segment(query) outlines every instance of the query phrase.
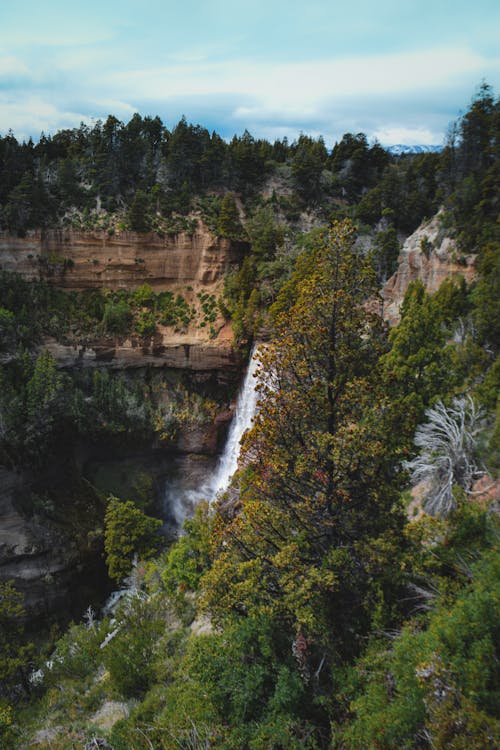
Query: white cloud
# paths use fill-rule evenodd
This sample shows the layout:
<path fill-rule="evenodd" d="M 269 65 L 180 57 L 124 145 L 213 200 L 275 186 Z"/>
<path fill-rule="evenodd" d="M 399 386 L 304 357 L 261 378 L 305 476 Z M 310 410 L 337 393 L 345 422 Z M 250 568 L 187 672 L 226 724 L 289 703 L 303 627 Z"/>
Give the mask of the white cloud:
<path fill-rule="evenodd" d="M 384 127 L 373 132 L 372 137 L 378 140 L 382 145 L 387 146 L 399 144 L 412 145 L 419 145 L 423 144 L 432 145 L 442 145 L 443 139 L 442 134 L 434 132 L 426 128 L 388 127 Z"/>
<path fill-rule="evenodd" d="M 24 76 L 28 74 L 29 70 L 26 64 L 18 58 L 13 56 L 0 57 L 0 77 L 13 77 Z"/>
<path fill-rule="evenodd" d="M 0 128 L 0 133 L 4 134 L 8 129 L 12 129 L 18 140 L 26 139 L 31 133 L 53 132 L 55 123 L 60 127 L 72 127 L 83 121 L 89 121 L 88 117 L 77 112 L 60 109 L 36 95 L 31 95 L 11 101 L 8 97 L 0 95 L 0 109 L 1 113 Z"/>
<path fill-rule="evenodd" d="M 123 61 L 114 61 L 112 49 L 102 48 L 93 52 L 88 48 L 56 49 L 37 65 L 28 66 L 18 55 L 0 58 L 0 74 L 6 82 L 0 105 L 0 133 L 12 127 L 18 137 L 74 126 L 93 117 L 103 117 L 111 113 L 124 120 L 137 111 L 143 114 L 160 114 L 167 122 L 174 122 L 183 112 L 191 119 L 200 118 L 202 124 L 210 123 L 226 134 L 247 128 L 257 136 L 295 137 L 302 131 L 312 135 L 321 132 L 330 144 L 345 132 L 362 131 L 384 143 L 441 143 L 443 130 L 460 105 L 467 104 L 461 96 L 450 95 L 464 90 L 469 97 L 474 85 L 490 70 L 500 75 L 500 59 L 487 59 L 467 48 L 452 47 L 402 53 L 344 57 L 302 62 L 254 62 L 247 59 L 222 60 L 187 49 L 176 58 L 167 54 L 168 64 L 136 69 L 131 56 L 128 71 L 123 70 Z M 451 109 L 442 106 L 436 110 L 436 103 L 443 105 L 445 96 L 454 103 Z"/>
<path fill-rule="evenodd" d="M 173 65 L 110 74 L 103 79 L 122 92 L 126 91 L 153 100 L 182 96 L 234 94 L 251 97 L 262 104 L 276 108 L 300 106 L 307 109 L 317 106 L 324 99 L 338 96 L 391 95 L 441 86 L 463 74 L 480 74 L 487 62 L 469 49 L 435 49 L 408 53 L 286 63 L 254 63 L 244 60 L 232 60 L 199 64 Z"/>

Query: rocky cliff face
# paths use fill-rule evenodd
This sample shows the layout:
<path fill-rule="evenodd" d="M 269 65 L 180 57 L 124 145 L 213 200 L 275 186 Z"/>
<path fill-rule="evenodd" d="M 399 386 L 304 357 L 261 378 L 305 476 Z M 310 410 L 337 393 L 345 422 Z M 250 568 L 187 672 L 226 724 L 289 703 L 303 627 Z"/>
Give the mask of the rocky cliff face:
<path fill-rule="evenodd" d="M 48 278 L 59 287 L 75 290 L 105 287 L 111 289 L 127 288 L 132 289 L 147 281 L 157 292 L 168 289 L 173 285 L 196 283 L 209 285 L 220 280 L 234 262 L 240 258 L 241 246 L 227 239 L 215 237 L 202 222 L 198 221 L 197 227 L 193 234 L 181 233 L 171 236 L 161 237 L 154 233 L 142 234 L 131 232 L 122 232 L 111 235 L 103 231 L 81 232 L 69 229 L 31 232 L 24 238 L 13 237 L 5 233 L 0 233 L 0 267 L 4 270 L 18 273 L 27 279 Z"/>
<path fill-rule="evenodd" d="M 44 618 L 48 613 L 61 612 L 66 618 L 80 616 L 83 609 L 102 587 L 105 580 L 103 562 L 90 545 L 84 550 L 79 546 L 75 537 L 67 533 L 60 527 L 34 515 L 28 519 L 18 508 L 19 500 L 29 489 L 20 475 L 0 466 L 0 579 L 13 582 L 24 598 L 24 606 L 31 619 Z"/>
<path fill-rule="evenodd" d="M 190 305 L 197 305 L 196 292 L 200 290 L 219 296 L 225 274 L 240 261 L 245 245 L 214 236 L 199 220 L 194 234 L 181 233 L 171 236 L 161 237 L 154 233 L 144 234 L 125 232 L 110 235 L 105 232 L 78 232 L 70 229 L 32 232 L 22 239 L 0 232 L 0 270 L 19 273 L 26 280 L 45 279 L 63 289 L 77 291 L 99 288 L 132 290 L 147 282 L 155 291 L 181 291 Z M 125 339 L 102 338 L 85 344 L 79 342 L 63 343 L 49 340 L 42 345 L 51 352 L 61 367 L 86 367 L 103 366 L 119 369 L 150 366 L 167 367 L 197 372 L 235 370 L 242 364 L 234 350 L 231 328 L 220 323 L 217 337 L 210 338 L 209 330 L 193 325 L 181 332 L 160 326 L 154 337 L 146 341 L 137 336 Z"/>
<path fill-rule="evenodd" d="M 244 247 L 214 235 L 199 221 L 195 232 L 166 237 L 150 234 L 61 231 L 31 232 L 23 239 L 0 233 L 0 269 L 18 273 L 27 280 L 44 279 L 65 290 L 76 291 L 99 288 L 132 290 L 147 282 L 155 291 L 181 292 L 190 305 L 197 305 L 196 293 L 200 290 L 218 296 L 221 291 L 224 274 L 240 260 Z M 0 579 L 12 580 L 25 597 L 25 605 L 31 618 L 62 611 L 68 616 L 80 616 L 85 603 L 103 580 L 102 540 L 92 547 L 86 538 L 49 521 L 44 517 L 26 517 L 22 512 L 23 500 L 31 491 L 29 478 L 0 467 Z M 49 350 L 62 368 L 108 367 L 117 370 L 131 368 L 160 367 L 174 370 L 196 390 L 199 384 L 204 390 L 214 383 L 221 392 L 237 381 L 242 362 L 233 345 L 232 330 L 220 320 L 216 326 L 217 336 L 194 323 L 181 332 L 160 326 L 152 338 L 101 338 L 91 342 L 46 340 L 41 347 Z M 151 474 L 160 488 L 169 476 L 194 486 L 214 464 L 231 416 L 224 406 L 214 423 L 182 428 L 168 452 L 140 447 L 137 454 L 110 458 L 95 450 L 83 472 L 95 480 L 92 472 L 117 473 L 130 476 L 135 462 Z"/>
<path fill-rule="evenodd" d="M 392 326 L 400 321 L 400 306 L 410 282 L 420 279 L 430 293 L 436 292 L 444 278 L 463 276 L 469 284 L 475 276 L 474 255 L 462 256 L 457 249 L 454 240 L 444 234 L 438 213 L 433 219 L 421 225 L 405 242 L 398 259 L 398 270 L 385 284 L 382 291 L 384 303 L 384 317 Z"/>
<path fill-rule="evenodd" d="M 234 349 L 231 330 L 220 331 L 216 340 L 206 341 L 201 334 L 191 333 L 174 337 L 167 332 L 161 332 L 146 343 L 138 337 L 118 340 L 114 339 L 101 339 L 89 345 L 75 344 L 62 344 L 52 339 L 46 340 L 41 348 L 48 349 L 62 368 L 85 367 L 108 367 L 117 370 L 150 366 L 170 368 L 198 372 L 234 372 L 241 367 L 241 358 Z"/>

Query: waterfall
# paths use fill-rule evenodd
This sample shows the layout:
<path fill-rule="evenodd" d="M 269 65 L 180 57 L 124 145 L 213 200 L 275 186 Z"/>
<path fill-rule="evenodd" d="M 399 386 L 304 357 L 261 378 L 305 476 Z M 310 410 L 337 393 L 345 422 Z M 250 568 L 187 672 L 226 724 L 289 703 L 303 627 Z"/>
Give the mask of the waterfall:
<path fill-rule="evenodd" d="M 238 397 L 236 409 L 229 431 L 227 441 L 216 470 L 210 480 L 211 493 L 210 502 L 219 494 L 226 489 L 232 476 L 237 469 L 241 440 L 244 434 L 251 426 L 256 410 L 258 394 L 255 388 L 256 382 L 256 372 L 258 364 L 256 356 L 256 347 L 254 347 L 246 374 Z"/>
<path fill-rule="evenodd" d="M 255 388 L 256 382 L 255 378 L 258 365 L 256 356 L 257 346 L 254 346 L 244 380 L 238 395 L 236 407 L 223 452 L 214 471 L 195 489 L 184 488 L 177 482 L 170 483 L 166 490 L 165 496 L 166 504 L 177 525 L 181 528 L 186 518 L 191 514 L 198 503 L 203 500 L 212 503 L 220 493 L 228 487 L 231 478 L 237 469 L 240 450 L 240 443 L 244 434 L 251 426 L 257 407 L 258 394 Z"/>

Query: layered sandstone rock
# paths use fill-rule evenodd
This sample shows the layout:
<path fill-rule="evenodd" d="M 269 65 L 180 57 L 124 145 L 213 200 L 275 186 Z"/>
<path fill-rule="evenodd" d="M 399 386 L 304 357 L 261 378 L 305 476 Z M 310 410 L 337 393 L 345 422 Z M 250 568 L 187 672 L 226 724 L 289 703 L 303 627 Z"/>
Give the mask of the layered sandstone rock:
<path fill-rule="evenodd" d="M 191 306 L 199 305 L 195 292 L 202 291 L 218 296 L 222 292 L 223 277 L 241 258 L 244 246 L 216 236 L 199 220 L 194 234 L 181 233 L 171 236 L 161 237 L 154 233 L 144 234 L 125 232 L 109 235 L 106 231 L 80 232 L 69 229 L 31 232 L 23 239 L 0 232 L 0 269 L 18 273 L 27 280 L 45 278 L 60 288 L 76 291 L 99 288 L 132 290 L 147 282 L 156 292 L 163 291 L 181 292 Z M 200 328 L 195 322 L 182 332 L 160 326 L 153 339 L 145 340 L 137 336 L 124 339 L 101 338 L 90 342 L 49 340 L 44 343 L 62 368 L 106 366 L 116 369 L 151 366 L 200 371 L 234 371 L 242 364 L 234 350 L 232 331 L 220 321 L 218 333 L 213 339 L 208 327 Z"/>
<path fill-rule="evenodd" d="M 400 306 L 410 282 L 419 279 L 430 293 L 435 292 L 445 278 L 463 276 L 469 284 L 476 275 L 474 264 L 475 255 L 464 256 L 457 250 L 454 240 L 443 233 L 439 212 L 433 219 L 422 224 L 405 242 L 398 259 L 398 270 L 385 284 L 382 291 L 384 303 L 384 317 L 392 326 L 400 321 Z"/>
<path fill-rule="evenodd" d="M 165 367 L 196 372 L 234 371 L 241 367 L 241 358 L 233 348 L 232 339 L 218 339 L 211 342 L 200 340 L 192 336 L 186 335 L 183 341 L 172 340 L 166 332 L 157 336 L 147 343 L 138 338 L 118 340 L 101 340 L 89 345 L 65 345 L 53 339 L 46 340 L 41 348 L 49 350 L 60 367 L 67 368 L 107 367 L 118 370 L 151 366 L 156 367 Z"/>
<path fill-rule="evenodd" d="M 225 238 L 215 237 L 202 222 L 198 221 L 196 229 L 192 234 L 182 233 L 161 237 L 155 233 L 141 234 L 130 232 L 119 232 L 111 235 L 104 231 L 84 232 L 69 229 L 31 232 L 23 239 L 0 232 L 0 266 L 2 270 L 17 272 L 27 279 L 49 278 L 53 283 L 62 288 L 77 290 L 105 287 L 111 289 L 134 289 L 146 281 L 157 291 L 167 290 L 174 285 L 195 283 L 209 285 L 220 280 L 230 267 L 239 260 L 242 247 Z"/>

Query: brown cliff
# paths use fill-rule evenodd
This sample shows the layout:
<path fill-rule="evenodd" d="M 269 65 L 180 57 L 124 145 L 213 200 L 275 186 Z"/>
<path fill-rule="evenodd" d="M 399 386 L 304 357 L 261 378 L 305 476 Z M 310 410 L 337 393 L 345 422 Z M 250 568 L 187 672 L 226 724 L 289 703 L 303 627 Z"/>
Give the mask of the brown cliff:
<path fill-rule="evenodd" d="M 0 268 L 4 270 L 18 273 L 27 279 L 49 278 L 54 284 L 62 288 L 76 290 L 99 288 L 117 289 L 122 288 L 133 289 L 146 282 L 157 291 L 168 290 L 172 285 L 197 284 L 208 286 L 218 281 L 240 257 L 241 246 L 225 238 L 215 237 L 199 219 L 196 229 L 191 235 L 184 232 L 162 237 L 154 233 L 142 234 L 131 232 L 119 232 L 112 234 L 102 231 L 81 232 L 70 229 L 31 232 L 23 239 L 0 232 Z"/>
<path fill-rule="evenodd" d="M 454 240 L 444 234 L 439 214 L 421 225 L 404 243 L 398 259 L 398 270 L 386 283 L 381 291 L 384 302 L 384 317 L 392 327 L 400 321 L 400 306 L 411 281 L 420 279 L 430 293 L 435 292 L 445 278 L 463 276 L 469 284 L 476 275 L 474 264 L 475 255 L 464 256 L 458 251 Z"/>
<path fill-rule="evenodd" d="M 142 234 L 131 232 L 111 234 L 103 231 L 83 232 L 72 230 L 33 231 L 22 239 L 0 232 L 0 270 L 18 273 L 27 280 L 46 279 L 56 286 L 69 291 L 78 291 L 99 288 L 132 290 L 147 282 L 156 292 L 164 291 L 181 292 L 192 308 L 200 305 L 196 292 L 201 291 L 217 296 L 221 293 L 224 275 L 241 260 L 245 245 L 215 236 L 199 219 L 193 234 L 182 232 L 175 235 L 162 237 L 154 233 Z M 145 340 L 137 336 L 124 339 L 98 338 L 90 342 L 49 340 L 44 343 L 62 367 L 82 367 L 105 366 L 115 369 L 150 366 L 197 371 L 215 371 L 234 370 L 242 365 L 234 349 L 232 331 L 220 315 L 215 324 L 216 335 L 194 323 L 178 333 L 161 325 L 153 338 Z"/>
<path fill-rule="evenodd" d="M 124 339 L 100 339 L 88 344 L 64 344 L 53 339 L 46 339 L 41 348 L 49 350 L 61 368 L 80 368 L 105 367 L 117 370 L 146 367 L 164 367 L 195 372 L 235 371 L 241 368 L 242 359 L 233 346 L 232 331 L 228 327 L 220 330 L 217 338 L 212 341 L 206 339 L 206 334 L 191 331 L 184 334 L 173 334 L 166 330 L 161 331 L 148 341 L 135 337 Z"/>

